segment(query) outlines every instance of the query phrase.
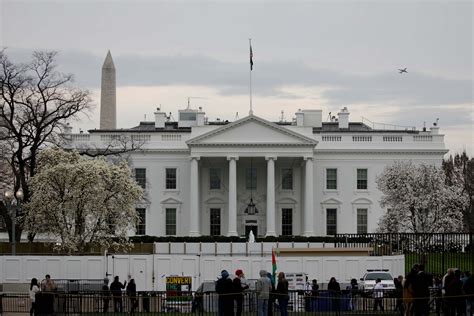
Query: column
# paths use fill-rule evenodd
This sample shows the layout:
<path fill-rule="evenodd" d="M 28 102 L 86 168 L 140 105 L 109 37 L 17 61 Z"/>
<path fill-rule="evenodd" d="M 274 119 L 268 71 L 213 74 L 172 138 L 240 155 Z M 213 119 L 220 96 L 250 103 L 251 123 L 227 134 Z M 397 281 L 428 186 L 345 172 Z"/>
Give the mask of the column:
<path fill-rule="evenodd" d="M 314 200 L 313 195 L 314 197 L 313 182 L 314 184 L 313 177 L 313 157 L 305 157 L 305 181 L 304 204 L 304 231 L 303 236 L 314 236 Z"/>
<path fill-rule="evenodd" d="M 199 220 L 200 216 L 199 211 L 199 168 L 198 163 L 199 157 L 192 157 L 191 160 L 190 185 L 190 221 L 189 236 L 200 236 L 200 226 Z"/>
<path fill-rule="evenodd" d="M 236 164 L 237 164 L 238 157 L 228 157 L 229 163 L 229 190 L 228 213 L 228 232 L 227 236 L 237 236 L 237 176 L 237 168 Z"/>
<path fill-rule="evenodd" d="M 267 225 L 266 230 L 266 236 L 276 236 L 275 225 L 275 157 L 267 157 L 267 197 L 266 220 Z"/>

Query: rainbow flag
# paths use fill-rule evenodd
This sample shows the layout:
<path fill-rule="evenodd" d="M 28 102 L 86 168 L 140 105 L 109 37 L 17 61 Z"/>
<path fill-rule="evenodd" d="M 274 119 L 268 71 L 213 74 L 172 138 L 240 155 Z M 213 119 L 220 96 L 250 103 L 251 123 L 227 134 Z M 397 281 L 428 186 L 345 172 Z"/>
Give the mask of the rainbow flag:
<path fill-rule="evenodd" d="M 272 274 L 273 280 L 275 283 L 276 279 L 276 276 L 277 266 L 275 252 L 273 248 L 272 249 Z"/>

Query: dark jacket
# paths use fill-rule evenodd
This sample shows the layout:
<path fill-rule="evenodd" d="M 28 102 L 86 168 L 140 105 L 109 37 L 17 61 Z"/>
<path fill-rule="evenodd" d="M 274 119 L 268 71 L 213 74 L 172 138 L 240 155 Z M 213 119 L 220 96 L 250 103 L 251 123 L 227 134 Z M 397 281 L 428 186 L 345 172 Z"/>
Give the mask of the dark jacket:
<path fill-rule="evenodd" d="M 232 280 L 228 277 L 226 278 L 221 278 L 216 281 L 216 292 L 221 295 L 224 294 L 229 294 L 234 293 L 234 286 Z M 229 295 L 223 295 L 224 299 L 226 297 L 229 297 Z"/>
<path fill-rule="evenodd" d="M 276 292 L 277 294 L 276 298 L 279 299 L 288 299 L 288 282 L 285 278 L 284 280 L 279 280 L 277 284 Z"/>
<path fill-rule="evenodd" d="M 110 286 L 110 290 L 112 294 L 112 295 L 117 296 L 121 296 L 122 292 L 122 289 L 124 289 L 126 284 L 126 281 L 125 284 L 122 284 L 122 283 L 118 281 L 113 281 Z"/>
<path fill-rule="evenodd" d="M 242 293 L 244 290 L 249 288 L 249 286 L 247 285 L 242 286 L 241 280 L 239 277 L 235 277 L 233 281 L 233 288 L 234 286 L 233 292 L 236 293 L 236 298 L 240 298 L 242 295 Z"/>
<path fill-rule="evenodd" d="M 328 291 L 332 293 L 337 295 L 338 294 L 340 293 L 340 286 L 338 282 L 336 281 L 334 282 L 332 282 L 328 283 Z"/>

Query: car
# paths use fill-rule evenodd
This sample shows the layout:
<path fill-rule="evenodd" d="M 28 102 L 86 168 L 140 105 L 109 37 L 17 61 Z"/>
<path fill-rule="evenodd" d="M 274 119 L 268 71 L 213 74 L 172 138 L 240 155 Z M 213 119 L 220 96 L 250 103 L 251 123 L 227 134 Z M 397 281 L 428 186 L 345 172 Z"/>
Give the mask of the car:
<path fill-rule="evenodd" d="M 395 290 L 395 286 L 394 279 L 388 269 L 368 269 L 364 276 L 360 280 L 359 289 L 365 293 L 371 293 L 375 285 L 377 279 L 381 279 L 381 282 L 385 292 L 389 292 Z"/>

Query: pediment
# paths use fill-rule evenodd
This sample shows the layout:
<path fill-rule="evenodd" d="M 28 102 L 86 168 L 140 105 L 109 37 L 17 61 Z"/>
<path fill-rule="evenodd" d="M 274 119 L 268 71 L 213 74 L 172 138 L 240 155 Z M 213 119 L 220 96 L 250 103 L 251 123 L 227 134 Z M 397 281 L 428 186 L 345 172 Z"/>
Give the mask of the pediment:
<path fill-rule="evenodd" d="M 182 201 L 175 199 L 171 197 L 170 197 L 166 199 L 165 199 L 160 202 L 162 204 L 182 204 Z"/>
<path fill-rule="evenodd" d="M 351 204 L 372 204 L 372 201 L 370 199 L 363 197 L 359 198 L 357 198 L 351 201 Z"/>
<path fill-rule="evenodd" d="M 321 202 L 322 205 L 339 205 L 343 203 L 342 201 L 336 198 L 332 198 L 334 197 L 330 198 L 329 198 Z"/>
<path fill-rule="evenodd" d="M 310 146 L 314 147 L 317 143 L 317 141 L 308 137 L 258 117 L 251 115 L 244 118 L 221 127 L 186 141 L 189 146 L 213 146 L 232 145 L 255 146 L 263 146 L 267 145 L 276 146 Z"/>

